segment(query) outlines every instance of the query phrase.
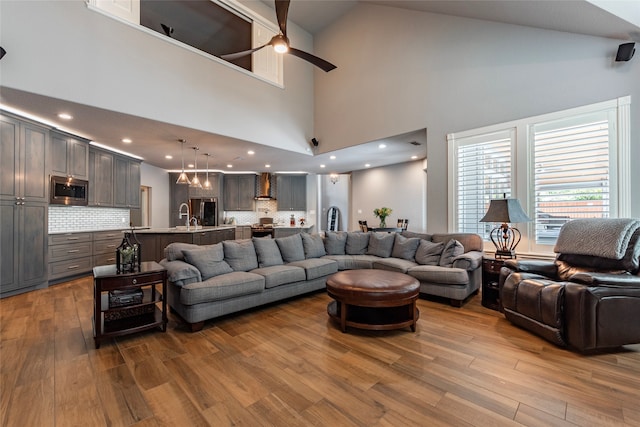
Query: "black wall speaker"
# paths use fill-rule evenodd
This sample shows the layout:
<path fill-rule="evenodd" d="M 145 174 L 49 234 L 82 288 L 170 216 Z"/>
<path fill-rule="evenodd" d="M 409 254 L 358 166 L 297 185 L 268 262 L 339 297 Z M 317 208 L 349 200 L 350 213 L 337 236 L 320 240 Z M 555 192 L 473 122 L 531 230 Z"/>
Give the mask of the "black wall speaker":
<path fill-rule="evenodd" d="M 0 59 L 1 59 L 5 56 L 6 52 L 6 50 L 4 48 L 0 47 Z"/>
<path fill-rule="evenodd" d="M 633 42 L 621 44 L 620 43 L 617 53 L 615 61 L 619 62 L 624 61 L 629 61 L 633 56 L 635 52 L 635 48 L 634 47 L 635 43 Z"/>
<path fill-rule="evenodd" d="M 311 141 L 314 147 L 318 147 L 319 143 L 319 142 L 315 137 L 311 139 Z"/>

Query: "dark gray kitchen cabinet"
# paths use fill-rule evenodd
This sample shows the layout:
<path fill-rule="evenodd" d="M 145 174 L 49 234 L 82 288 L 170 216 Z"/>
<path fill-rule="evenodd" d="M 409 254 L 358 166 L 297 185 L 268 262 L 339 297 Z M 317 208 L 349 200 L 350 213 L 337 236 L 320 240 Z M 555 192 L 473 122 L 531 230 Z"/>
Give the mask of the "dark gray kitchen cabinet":
<path fill-rule="evenodd" d="M 306 211 L 306 175 L 278 175 L 276 179 L 277 201 L 278 211 Z"/>
<path fill-rule="evenodd" d="M 223 180 L 223 209 L 226 211 L 251 211 L 255 209 L 255 191 L 256 176 L 253 174 L 225 174 Z"/>
<path fill-rule="evenodd" d="M 114 155 L 109 152 L 91 147 L 89 153 L 89 178 L 88 203 L 92 206 L 99 206 L 110 207 L 114 205 Z"/>
<path fill-rule="evenodd" d="M 63 176 L 67 176 L 79 179 L 88 180 L 89 160 L 89 145 L 88 141 L 77 138 L 58 131 L 52 131 L 50 139 L 50 169 L 52 175 Z"/>
<path fill-rule="evenodd" d="M 29 289 L 46 285 L 48 278 L 47 272 L 48 252 L 47 238 L 48 228 L 48 186 L 49 182 L 47 158 L 49 139 L 49 129 L 4 113 L 0 117 L 0 172 L 1 176 L 0 191 L 0 239 L 2 250 L 0 280 L 0 296 L 8 296 Z"/>
<path fill-rule="evenodd" d="M 114 204 L 116 207 L 133 208 L 140 208 L 140 162 L 136 160 L 120 156 L 115 156 L 114 185 Z"/>

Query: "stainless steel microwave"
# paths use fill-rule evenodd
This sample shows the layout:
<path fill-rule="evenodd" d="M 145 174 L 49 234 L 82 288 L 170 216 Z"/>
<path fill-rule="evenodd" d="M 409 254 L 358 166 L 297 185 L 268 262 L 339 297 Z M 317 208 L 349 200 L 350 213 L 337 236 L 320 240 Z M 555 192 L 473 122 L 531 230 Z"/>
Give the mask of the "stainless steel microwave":
<path fill-rule="evenodd" d="M 56 176 L 51 176 L 50 197 L 50 204 L 72 205 L 79 206 L 88 206 L 88 181 L 68 177 Z"/>

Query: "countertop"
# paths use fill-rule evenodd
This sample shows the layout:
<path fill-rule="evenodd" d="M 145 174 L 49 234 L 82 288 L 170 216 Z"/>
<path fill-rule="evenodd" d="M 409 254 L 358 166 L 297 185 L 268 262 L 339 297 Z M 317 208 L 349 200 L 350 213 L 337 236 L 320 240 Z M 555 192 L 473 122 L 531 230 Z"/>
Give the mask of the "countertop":
<path fill-rule="evenodd" d="M 195 229 L 193 226 L 188 229 L 184 226 L 168 228 L 150 228 L 146 229 L 136 230 L 136 234 L 173 234 L 192 233 L 209 232 L 218 230 L 231 229 L 235 229 L 236 226 L 232 225 L 222 225 L 220 226 L 199 226 Z"/>

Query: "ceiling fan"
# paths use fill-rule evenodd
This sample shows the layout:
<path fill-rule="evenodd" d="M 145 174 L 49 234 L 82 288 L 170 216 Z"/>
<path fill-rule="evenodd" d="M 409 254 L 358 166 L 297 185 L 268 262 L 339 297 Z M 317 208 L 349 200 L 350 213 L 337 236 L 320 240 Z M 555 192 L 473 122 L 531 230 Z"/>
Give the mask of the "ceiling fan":
<path fill-rule="evenodd" d="M 271 38 L 269 42 L 261 46 L 252 49 L 230 54 L 220 55 L 221 58 L 227 60 L 233 60 L 248 55 L 261 49 L 267 46 L 272 46 L 277 53 L 288 53 L 307 61 L 327 72 L 331 71 L 337 67 L 327 61 L 309 53 L 291 47 L 286 33 L 287 18 L 290 0 L 275 0 L 275 7 L 280 33 Z"/>

